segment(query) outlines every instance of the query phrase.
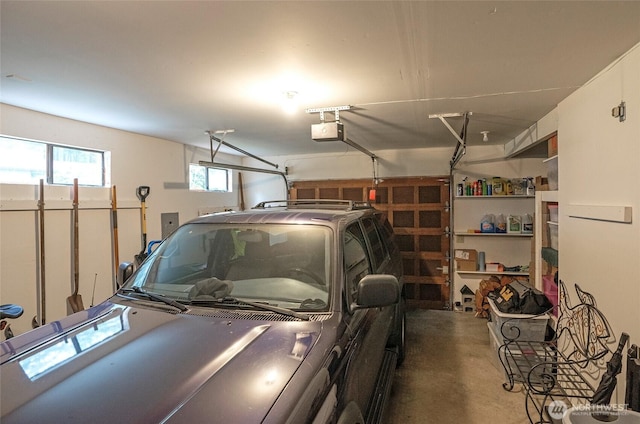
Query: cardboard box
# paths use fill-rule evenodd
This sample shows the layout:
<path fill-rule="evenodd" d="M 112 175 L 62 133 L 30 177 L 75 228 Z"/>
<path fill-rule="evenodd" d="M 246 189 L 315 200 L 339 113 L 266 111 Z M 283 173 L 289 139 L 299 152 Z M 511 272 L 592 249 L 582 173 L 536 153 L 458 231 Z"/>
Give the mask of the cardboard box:
<path fill-rule="evenodd" d="M 490 263 L 486 263 L 486 271 L 489 272 L 504 272 L 504 265 L 500 263 L 494 262 L 488 262 Z"/>
<path fill-rule="evenodd" d="M 455 258 L 458 271 L 477 271 L 478 267 L 477 250 L 473 249 L 455 249 Z"/>
<path fill-rule="evenodd" d="M 548 183 L 548 179 L 547 177 L 537 176 L 534 183 L 535 185 L 535 190 L 538 191 L 547 191 L 549 190 Z"/>

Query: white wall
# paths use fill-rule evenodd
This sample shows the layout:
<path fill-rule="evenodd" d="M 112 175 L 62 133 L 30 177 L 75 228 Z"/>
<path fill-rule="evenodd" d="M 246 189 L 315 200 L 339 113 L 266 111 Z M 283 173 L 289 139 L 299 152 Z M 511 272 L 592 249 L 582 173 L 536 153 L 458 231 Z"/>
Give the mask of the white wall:
<path fill-rule="evenodd" d="M 111 151 L 111 183 L 117 187 L 119 256 L 120 261 L 130 261 L 142 249 L 141 234 L 140 203 L 136 196 L 136 188 L 142 185 L 151 186 L 150 194 L 146 200 L 148 241 L 161 239 L 161 213 L 177 212 L 181 224 L 203 212 L 238 207 L 238 190 L 234 187 L 233 193 L 209 193 L 191 192 L 185 189 L 164 189 L 164 183 L 187 182 L 188 164 L 210 159 L 208 150 L 192 148 L 174 142 L 80 122 L 0 104 L 0 133 L 5 135 Z M 0 303 L 17 303 L 25 306 L 25 314 L 12 326 L 17 333 L 29 329 L 31 320 L 38 312 L 37 290 L 39 286 L 38 273 L 38 231 L 36 210 L 38 190 L 35 186 L 2 184 L 0 188 Z M 94 279 L 96 279 L 95 300 L 100 301 L 112 293 L 115 266 L 112 255 L 110 188 L 79 187 L 80 291 L 85 307 L 91 303 Z M 66 299 L 71 293 L 73 275 L 71 233 L 71 188 L 64 186 L 45 186 L 45 228 L 47 323 L 67 314 Z M 218 153 L 216 161 L 240 164 L 240 157 Z"/>
<path fill-rule="evenodd" d="M 627 54 L 559 104 L 559 250 L 560 278 L 572 286 L 576 283 L 595 296 L 599 307 L 607 317 L 617 337 L 623 330 L 630 334 L 632 343 L 640 344 L 640 282 L 637 269 L 640 262 L 640 122 L 640 44 L 630 50 Z M 632 223 L 607 222 L 569 217 L 566 213 L 568 205 L 616 205 L 632 207 Z M 627 117 L 622 123 L 610 115 L 612 108 L 618 105 L 623 99 L 626 103 Z M 618 389 L 619 397 L 625 392 Z"/>
<path fill-rule="evenodd" d="M 345 144 L 345 152 L 317 155 L 295 155 L 272 157 L 266 159 L 279 165 L 279 171 L 288 170 L 287 180 L 291 182 L 299 181 L 328 179 L 326 180 L 373 178 L 373 163 L 370 157 L 349 147 Z M 452 141 L 452 148 L 431 148 L 408 150 L 386 150 L 372 153 L 378 155 L 376 173 L 379 178 L 405 176 L 449 175 L 449 161 L 452 155 L 455 145 Z M 247 205 L 253 205 L 261 201 L 287 198 L 283 179 L 278 176 L 266 176 L 254 173 L 246 175 L 242 173 L 247 191 Z M 275 169 L 249 158 L 243 164 L 259 168 Z"/>

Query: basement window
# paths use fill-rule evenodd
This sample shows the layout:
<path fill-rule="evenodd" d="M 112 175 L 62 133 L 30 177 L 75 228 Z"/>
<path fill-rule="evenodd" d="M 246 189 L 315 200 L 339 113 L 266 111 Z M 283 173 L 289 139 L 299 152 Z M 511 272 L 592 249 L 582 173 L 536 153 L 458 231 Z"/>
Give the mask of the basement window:
<path fill-rule="evenodd" d="M 231 181 L 230 170 L 219 168 L 206 167 L 194 164 L 189 164 L 189 189 L 195 191 L 229 192 L 231 192 Z"/>
<path fill-rule="evenodd" d="M 107 179 L 110 154 L 102 151 L 61 145 L 0 135 L 0 182 L 14 184 L 38 184 L 40 179 L 44 179 L 48 184 L 72 185 L 74 178 L 78 178 L 79 184 L 86 186 L 94 186 L 103 187 L 108 185 Z"/>

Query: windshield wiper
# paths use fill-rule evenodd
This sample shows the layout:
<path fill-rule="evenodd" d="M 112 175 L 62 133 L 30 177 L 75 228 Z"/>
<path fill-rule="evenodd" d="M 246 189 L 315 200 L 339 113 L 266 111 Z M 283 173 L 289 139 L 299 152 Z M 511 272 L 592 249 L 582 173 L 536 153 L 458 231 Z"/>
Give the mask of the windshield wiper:
<path fill-rule="evenodd" d="M 119 292 L 132 292 L 143 295 L 147 297 L 152 300 L 158 301 L 174 307 L 178 309 L 183 312 L 187 311 L 188 309 L 186 306 L 174 300 L 158 294 L 151 292 L 149 292 L 137 286 L 133 286 L 132 288 L 121 288 Z"/>
<path fill-rule="evenodd" d="M 294 317 L 308 322 L 310 319 L 308 315 L 296 312 L 289 309 L 283 308 L 266 303 L 254 302 L 232 297 L 225 297 L 218 300 L 192 300 L 191 304 L 195 305 L 202 304 L 208 304 L 212 303 L 230 305 L 247 305 L 260 310 L 274 312 L 283 315 Z"/>

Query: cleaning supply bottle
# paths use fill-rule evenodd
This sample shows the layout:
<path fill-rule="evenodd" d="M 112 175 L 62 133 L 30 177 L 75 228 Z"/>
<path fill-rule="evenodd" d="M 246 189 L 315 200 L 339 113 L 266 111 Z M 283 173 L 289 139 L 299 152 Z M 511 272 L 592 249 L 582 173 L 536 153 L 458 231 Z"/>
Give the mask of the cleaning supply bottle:
<path fill-rule="evenodd" d="M 533 218 L 531 214 L 525 214 L 522 218 L 522 233 L 531 234 L 533 233 Z"/>
<path fill-rule="evenodd" d="M 529 196 L 534 196 L 535 194 L 535 188 L 532 177 L 527 177 L 526 195 Z"/>
<path fill-rule="evenodd" d="M 508 215 L 507 224 L 507 232 L 510 233 L 521 233 L 522 229 L 522 220 L 521 216 L 517 215 Z"/>
<path fill-rule="evenodd" d="M 505 194 L 504 185 L 504 180 L 503 180 L 499 177 L 493 177 L 492 182 L 493 187 L 492 188 L 493 195 L 503 195 Z"/>
<path fill-rule="evenodd" d="M 498 233 L 507 233 L 507 222 L 505 217 L 504 214 L 499 214 L 496 216 L 495 227 L 495 232 Z"/>
<path fill-rule="evenodd" d="M 480 231 L 483 233 L 494 233 L 495 231 L 495 218 L 493 214 L 487 214 L 482 217 L 480 224 Z"/>

